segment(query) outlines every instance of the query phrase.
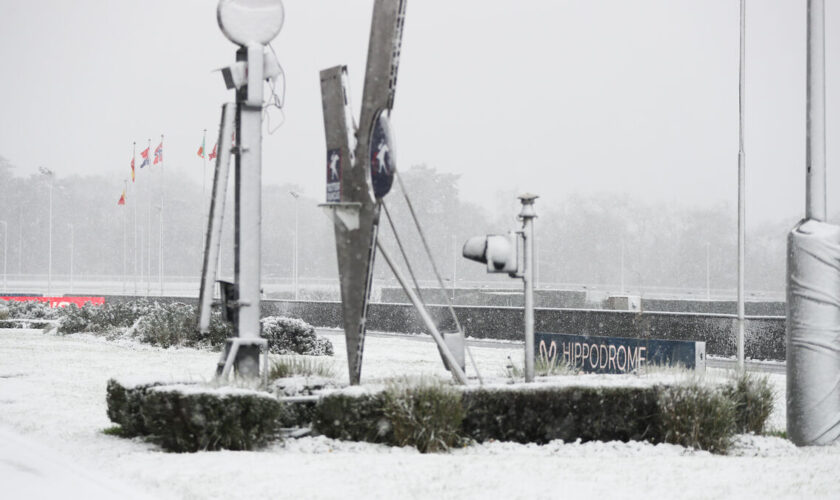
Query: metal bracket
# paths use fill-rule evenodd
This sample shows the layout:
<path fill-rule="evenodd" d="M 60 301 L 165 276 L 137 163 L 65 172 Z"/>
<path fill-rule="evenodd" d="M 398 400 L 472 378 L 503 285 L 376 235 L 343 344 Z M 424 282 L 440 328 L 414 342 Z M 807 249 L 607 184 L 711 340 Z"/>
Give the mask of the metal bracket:
<path fill-rule="evenodd" d="M 338 203 L 330 203 L 318 204 L 319 207 L 324 209 L 326 214 L 332 220 L 334 224 L 339 225 L 346 231 L 353 231 L 359 228 L 359 214 L 362 204 L 359 202 L 340 202 Z"/>

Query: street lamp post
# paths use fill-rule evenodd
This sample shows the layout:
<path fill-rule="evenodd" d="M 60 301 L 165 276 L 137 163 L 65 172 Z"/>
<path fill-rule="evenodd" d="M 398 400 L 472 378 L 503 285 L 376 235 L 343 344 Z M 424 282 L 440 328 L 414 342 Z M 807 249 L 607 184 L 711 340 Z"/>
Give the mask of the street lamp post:
<path fill-rule="evenodd" d="M 48 275 L 47 296 L 51 296 L 52 260 L 52 236 L 53 214 L 53 196 L 54 172 L 50 169 L 41 166 L 38 171 L 49 178 L 49 226 Z"/>
<path fill-rule="evenodd" d="M 3 242 L 4 240 L 3 261 L 3 289 L 4 293 L 8 293 L 7 274 L 7 263 L 8 241 L 8 229 L 6 221 L 0 221 L 3 226 L 4 231 L 4 235 Z"/>
<path fill-rule="evenodd" d="M 300 195 L 300 193 L 293 191 L 289 191 L 290 195 L 295 199 L 295 227 L 293 243 L 294 246 L 293 251 L 293 276 L 294 300 L 299 300 L 298 267 L 298 202 Z"/>

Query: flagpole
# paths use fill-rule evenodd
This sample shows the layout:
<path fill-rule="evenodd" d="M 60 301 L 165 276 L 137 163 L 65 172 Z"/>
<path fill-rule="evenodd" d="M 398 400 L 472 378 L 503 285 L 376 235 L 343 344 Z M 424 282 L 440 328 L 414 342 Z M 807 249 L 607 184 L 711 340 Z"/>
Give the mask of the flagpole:
<path fill-rule="evenodd" d="M 159 226 L 159 277 L 160 295 L 164 296 L 164 287 L 163 283 L 164 279 L 163 262 L 163 239 L 164 207 L 164 168 L 163 155 L 162 153 L 164 136 L 161 133 L 161 141 L 160 145 L 161 149 L 161 165 L 160 169 L 161 173 L 160 188 L 160 203 Z"/>
<path fill-rule="evenodd" d="M 138 291 L 138 281 L 137 272 L 138 270 L 137 261 L 137 199 L 136 172 L 135 168 L 136 152 L 136 142 L 133 142 L 132 167 L 132 193 L 135 200 L 133 204 L 133 210 L 134 220 L 133 224 L 134 240 L 133 255 L 134 259 L 134 271 L 133 275 L 134 281 L 134 295 L 136 298 Z"/>
<path fill-rule="evenodd" d="M 203 215 L 208 218 L 209 212 L 206 205 L 207 201 L 206 192 L 206 159 L 207 155 L 206 148 L 206 129 L 203 130 L 202 149 L 203 173 L 202 209 Z M 199 248 L 202 248 L 204 241 L 204 235 L 200 233 L 201 237 L 201 243 Z M 205 219 L 203 227 L 207 227 L 207 219 Z"/>
<path fill-rule="evenodd" d="M 123 217 L 124 221 L 123 228 L 123 285 L 122 289 L 124 296 L 126 293 L 126 282 L 127 266 L 126 262 L 127 246 L 127 221 L 126 212 L 127 211 L 123 210 Z M 128 179 L 124 180 L 123 203 L 123 208 L 127 210 L 125 197 L 127 190 L 127 180 Z"/>
<path fill-rule="evenodd" d="M 146 296 L 150 296 L 151 278 L 151 208 L 153 195 L 151 186 L 149 187 L 147 201 L 147 285 Z M 149 157 L 151 154 L 151 140 L 149 137 L 147 150 Z M 148 166 L 151 171 L 151 158 L 148 158 Z"/>

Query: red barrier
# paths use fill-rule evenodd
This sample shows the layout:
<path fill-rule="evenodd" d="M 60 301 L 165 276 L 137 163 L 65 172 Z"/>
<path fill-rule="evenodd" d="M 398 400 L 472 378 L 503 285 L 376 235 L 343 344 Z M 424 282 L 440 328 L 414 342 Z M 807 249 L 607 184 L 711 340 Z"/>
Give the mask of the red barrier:
<path fill-rule="evenodd" d="M 29 301 L 48 302 L 51 308 L 62 307 L 72 304 L 82 308 L 87 302 L 93 305 L 103 305 L 105 301 L 104 297 L 41 297 L 35 296 L 31 297 L 19 296 L 0 296 L 0 300 L 13 301 Z"/>

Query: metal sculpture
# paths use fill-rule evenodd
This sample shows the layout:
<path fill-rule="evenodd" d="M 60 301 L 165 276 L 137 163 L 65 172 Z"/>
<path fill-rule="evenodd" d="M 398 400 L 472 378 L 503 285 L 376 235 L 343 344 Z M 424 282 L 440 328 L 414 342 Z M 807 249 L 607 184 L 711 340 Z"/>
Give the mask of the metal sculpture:
<path fill-rule="evenodd" d="M 327 68 L 320 73 L 326 141 L 326 204 L 322 205 L 334 221 L 350 382 L 357 385 L 360 381 L 365 337 L 365 322 L 372 280 L 373 264 L 378 248 L 419 311 L 422 319 L 436 341 L 447 366 L 459 382 L 466 383 L 463 367 L 463 357 L 455 357 L 423 305 L 418 300 L 377 238 L 382 199 L 390 190 L 395 175 L 396 159 L 389 119 L 394 100 L 406 2 L 402 0 L 376 0 L 374 4 L 360 119 L 357 126 L 350 102 L 346 66 Z"/>

